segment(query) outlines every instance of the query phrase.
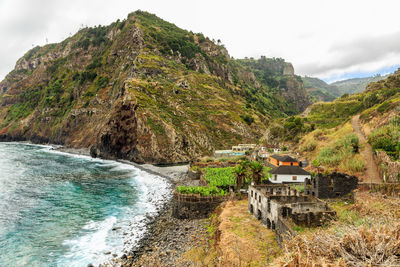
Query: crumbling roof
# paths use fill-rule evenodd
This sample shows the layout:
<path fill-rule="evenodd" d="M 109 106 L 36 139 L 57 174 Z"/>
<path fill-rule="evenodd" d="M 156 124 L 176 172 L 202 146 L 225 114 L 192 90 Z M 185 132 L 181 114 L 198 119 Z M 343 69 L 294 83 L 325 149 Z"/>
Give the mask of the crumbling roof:
<path fill-rule="evenodd" d="M 311 174 L 298 166 L 286 166 L 282 165 L 274 169 L 269 173 L 274 174 L 281 174 L 298 175 L 309 175 Z"/>
<path fill-rule="evenodd" d="M 271 157 L 280 161 L 285 162 L 298 162 L 297 160 L 287 155 L 272 155 Z"/>

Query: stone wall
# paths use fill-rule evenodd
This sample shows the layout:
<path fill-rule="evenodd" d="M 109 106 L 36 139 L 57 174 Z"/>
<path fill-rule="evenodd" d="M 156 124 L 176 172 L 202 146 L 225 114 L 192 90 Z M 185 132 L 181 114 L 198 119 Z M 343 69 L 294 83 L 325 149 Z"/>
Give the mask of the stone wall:
<path fill-rule="evenodd" d="M 386 183 L 382 184 L 366 183 L 362 183 L 358 185 L 358 189 L 359 191 L 363 191 L 378 192 L 388 196 L 395 197 L 400 197 L 400 183 Z"/>
<path fill-rule="evenodd" d="M 358 178 L 355 176 L 351 176 L 346 174 L 340 173 L 334 173 L 325 175 L 319 174 L 315 177 L 305 181 L 305 194 L 313 197 L 322 198 L 320 199 L 345 197 L 351 195 L 353 190 L 357 188 L 358 182 Z"/>
<path fill-rule="evenodd" d="M 212 196 L 204 197 L 197 195 L 181 194 L 175 191 L 173 199 L 173 210 L 172 214 L 175 218 L 182 219 L 193 219 L 208 218 L 211 212 L 213 212 L 217 206 L 227 199 L 225 196 Z"/>
<path fill-rule="evenodd" d="M 293 235 L 294 233 L 290 225 L 286 220 L 288 219 L 292 221 L 297 225 L 312 227 L 320 226 L 332 219 L 336 216 L 336 212 L 331 209 L 324 201 L 308 196 L 299 195 L 298 192 L 285 185 L 262 185 L 258 186 L 249 186 L 248 203 L 249 212 L 253 214 L 256 218 L 260 220 L 269 228 L 275 231 L 277 235 L 277 239 L 279 243 L 288 235 Z"/>
<path fill-rule="evenodd" d="M 321 226 L 333 219 L 336 215 L 336 212 L 331 210 L 327 210 L 329 211 L 320 212 L 316 212 L 296 213 L 292 213 L 291 217 L 293 221 L 296 225 L 310 227 L 316 227 Z"/>
<path fill-rule="evenodd" d="M 399 174 L 400 172 L 400 162 L 396 161 L 392 161 L 388 155 L 383 151 L 377 151 L 375 158 L 378 166 L 378 170 L 380 174 L 384 181 L 392 183 L 400 182 Z"/>
<path fill-rule="evenodd" d="M 295 231 L 290 227 L 290 223 L 286 220 L 282 218 L 279 218 L 277 222 L 275 232 L 276 230 L 276 239 L 279 245 L 282 246 L 282 244 L 285 239 L 289 239 L 297 235 Z"/>

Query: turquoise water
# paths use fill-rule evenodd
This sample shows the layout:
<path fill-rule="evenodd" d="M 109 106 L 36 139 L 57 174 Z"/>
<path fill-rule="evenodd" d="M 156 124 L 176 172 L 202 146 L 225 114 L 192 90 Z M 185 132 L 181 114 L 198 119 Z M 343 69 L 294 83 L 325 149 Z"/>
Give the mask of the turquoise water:
<path fill-rule="evenodd" d="M 121 255 L 135 245 L 146 231 L 146 217 L 155 216 L 159 210 L 160 205 L 170 197 L 170 190 L 168 182 L 161 178 L 137 169 L 132 166 L 116 162 L 93 159 L 83 156 L 76 156 L 52 151 L 50 147 L 13 143 L 0 143 L 0 266 L 86 266 L 90 263 L 99 264 L 108 261 L 112 254 Z"/>

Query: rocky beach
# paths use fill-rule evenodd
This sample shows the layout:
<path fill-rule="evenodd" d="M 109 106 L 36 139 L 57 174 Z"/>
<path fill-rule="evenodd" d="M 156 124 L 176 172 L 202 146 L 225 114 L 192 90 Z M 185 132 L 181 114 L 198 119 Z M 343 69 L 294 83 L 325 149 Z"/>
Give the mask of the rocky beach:
<path fill-rule="evenodd" d="M 120 257 L 116 257 L 103 265 L 107 266 L 109 265 L 126 266 L 141 266 L 159 264 L 170 266 L 184 266 L 188 264 L 181 261 L 181 255 L 193 246 L 197 236 L 201 234 L 204 230 L 204 219 L 183 220 L 172 217 L 172 209 L 173 199 L 169 196 L 165 196 L 169 198 L 168 202 L 159 206 L 157 216 L 148 216 L 138 224 L 136 223 L 131 225 L 131 233 L 123 232 L 126 237 L 125 245 L 132 248 Z M 171 189 L 179 185 L 195 185 L 199 181 L 188 178 L 189 165 L 183 164 L 172 166 L 157 166 L 149 164 L 139 164 L 124 160 L 116 160 L 119 162 L 133 166 L 148 173 L 162 177 L 168 180 L 171 184 Z M 55 148 L 55 150 L 66 153 L 90 156 L 89 149 L 79 149 L 60 146 Z M 138 242 L 130 238 L 131 234 L 139 230 L 140 231 L 145 230 L 145 233 Z M 119 231 L 119 228 L 114 228 L 113 231 Z M 106 252 L 111 254 L 113 252 Z"/>

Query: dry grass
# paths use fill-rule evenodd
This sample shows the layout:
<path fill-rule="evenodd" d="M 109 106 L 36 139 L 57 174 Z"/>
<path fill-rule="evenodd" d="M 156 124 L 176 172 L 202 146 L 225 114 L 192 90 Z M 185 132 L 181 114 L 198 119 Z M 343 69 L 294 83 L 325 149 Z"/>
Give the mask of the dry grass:
<path fill-rule="evenodd" d="M 191 261 L 193 266 L 268 266 L 276 256 L 280 253 L 280 249 L 276 241 L 274 232 L 269 230 L 259 221 L 247 212 L 247 199 L 240 201 L 229 201 L 223 208 L 217 218 L 218 223 L 214 225 L 218 228 L 216 238 L 211 243 L 205 243 L 201 246 L 195 248 L 185 254 L 185 259 Z"/>
<path fill-rule="evenodd" d="M 187 252 L 175 262 L 173 266 L 285 266 L 289 267 L 306 266 L 314 267 L 319 266 L 348 266 L 352 267 L 371 266 L 400 266 L 400 198 L 385 197 L 378 193 L 356 192 L 354 204 L 339 201 L 331 202 L 332 208 L 337 212 L 338 220 L 324 227 L 316 228 L 306 228 L 301 231 L 291 240 L 285 242 L 282 251 L 276 242 L 274 233 L 269 230 L 247 211 L 247 200 L 226 202 L 223 207 L 218 208 L 215 215 L 205 222 L 205 231 L 201 235 L 193 236 L 194 247 Z M 157 253 L 150 257 L 142 257 L 136 266 L 172 266 L 159 261 Z"/>
<path fill-rule="evenodd" d="M 345 124 L 331 129 L 317 129 L 303 137 L 300 141 L 296 150 L 302 153 L 302 157 L 308 158 L 311 162 L 316 159 L 322 150 L 330 148 L 334 151 L 337 149 L 337 143 L 341 141 L 347 135 L 354 133 L 353 128 L 349 122 Z M 337 171 L 360 176 L 364 168 L 364 160 L 360 154 L 352 154 L 337 158 L 335 162 L 331 164 L 322 164 L 323 169 L 327 171 Z M 318 171 L 310 167 L 312 171 Z M 334 160 L 334 155 L 330 159 Z"/>
<path fill-rule="evenodd" d="M 306 231 L 302 234 L 285 243 L 283 256 L 275 261 L 275 265 L 290 266 L 400 266 L 400 199 L 392 198 L 385 198 L 378 194 L 371 194 L 365 192 L 361 193 L 357 193 L 355 204 L 350 204 L 338 202 L 332 205 L 338 214 L 339 220 L 326 228 L 321 228 L 315 231 Z"/>

